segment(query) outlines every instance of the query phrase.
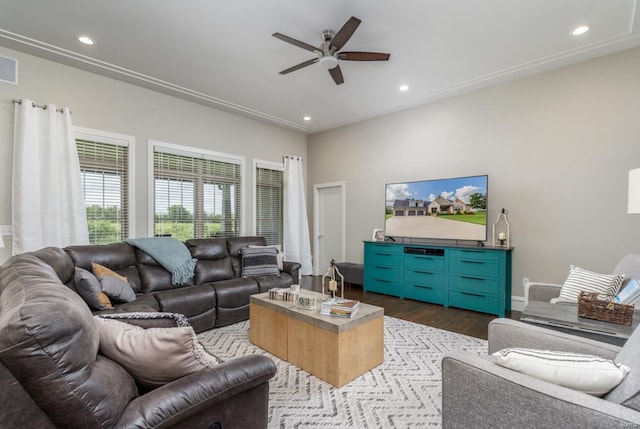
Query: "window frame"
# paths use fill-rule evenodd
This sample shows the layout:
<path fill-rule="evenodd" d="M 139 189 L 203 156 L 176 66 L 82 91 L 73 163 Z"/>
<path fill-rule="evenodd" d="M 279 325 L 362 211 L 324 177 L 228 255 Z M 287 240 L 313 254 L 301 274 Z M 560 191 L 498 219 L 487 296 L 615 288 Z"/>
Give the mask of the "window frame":
<path fill-rule="evenodd" d="M 128 237 L 123 237 L 123 239 L 131 238 L 136 236 L 135 213 L 135 175 L 133 174 L 135 163 L 135 137 L 130 135 L 95 129 L 77 126 L 73 126 L 74 136 L 74 141 L 81 140 L 86 140 L 104 144 L 109 144 L 127 147 L 127 164 L 126 171 L 128 184 L 127 189 L 127 211 L 126 215 L 127 223 Z"/>
<path fill-rule="evenodd" d="M 284 181 L 284 163 L 280 163 L 258 159 L 254 159 L 253 164 L 253 234 L 257 235 L 258 220 L 257 219 L 257 201 L 258 197 L 257 186 L 258 186 L 257 179 L 257 169 L 259 168 L 280 171 L 283 173 L 283 183 Z M 281 206 L 283 213 L 283 218 L 284 218 L 284 182 L 282 187 L 283 195 L 283 199 L 281 202 Z M 284 219 L 282 220 L 282 234 L 284 235 Z M 283 242 L 279 243 L 273 243 L 283 245 Z M 281 241 L 285 241 L 283 236 Z"/>
<path fill-rule="evenodd" d="M 236 164 L 240 166 L 240 194 L 239 198 L 240 208 L 239 213 L 241 218 L 240 221 L 239 236 L 245 235 L 247 219 L 246 218 L 246 204 L 244 203 L 246 193 L 245 166 L 245 157 L 193 147 L 160 141 L 158 140 L 148 139 L 147 141 L 148 201 L 147 232 L 149 237 L 154 237 L 155 221 L 155 179 L 154 156 L 155 152 L 160 152 L 196 158 L 201 158 L 228 163 Z"/>

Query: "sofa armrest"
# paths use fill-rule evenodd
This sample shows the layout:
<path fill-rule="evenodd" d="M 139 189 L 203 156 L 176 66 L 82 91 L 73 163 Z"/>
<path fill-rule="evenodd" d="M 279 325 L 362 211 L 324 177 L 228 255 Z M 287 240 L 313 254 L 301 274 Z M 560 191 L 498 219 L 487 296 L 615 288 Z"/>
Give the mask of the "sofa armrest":
<path fill-rule="evenodd" d="M 506 318 L 500 318 L 490 321 L 488 328 L 488 338 L 489 346 L 488 350 L 490 354 L 502 349 L 512 347 L 517 347 L 558 351 L 564 351 L 596 355 L 608 359 L 614 359 L 617 355 L 621 348 L 618 346 L 537 326 Z"/>
<path fill-rule="evenodd" d="M 530 429 L 563 428 L 610 428 L 637 427 L 640 423 L 640 413 L 630 408 L 593 396 L 540 380 L 500 366 L 485 357 L 462 351 L 454 351 L 444 357 L 442 363 L 442 429 L 457 428 L 526 428 Z"/>
<path fill-rule="evenodd" d="M 178 313 L 158 312 L 127 312 L 123 313 L 116 313 L 98 314 L 98 317 L 116 320 L 147 329 L 150 328 L 160 328 L 183 327 L 190 326 L 187 318 L 183 315 Z"/>
<path fill-rule="evenodd" d="M 192 427 L 193 422 L 209 422 L 198 426 L 205 427 L 215 421 L 221 422 L 223 427 L 254 427 L 251 422 L 263 421 L 266 428 L 266 413 L 268 409 L 268 381 L 276 375 L 277 367 L 271 359 L 263 355 L 249 355 L 224 362 L 217 366 L 203 370 L 182 378 L 144 394 L 129 403 L 116 427 L 121 428 L 145 428 Z M 243 399 L 242 394 L 259 389 L 257 398 L 253 395 Z M 230 422 L 231 418 L 238 421 Z M 232 401 L 236 409 L 231 406 Z M 244 422 L 250 425 L 243 426 Z"/>
<path fill-rule="evenodd" d="M 299 284 L 299 269 L 301 268 L 301 264 L 297 262 L 285 261 L 283 263 L 283 269 L 282 271 L 287 273 L 291 275 L 293 282 L 292 284 Z"/>
<path fill-rule="evenodd" d="M 525 307 L 529 301 L 536 301 L 549 302 L 553 298 L 557 298 L 560 293 L 561 285 L 552 283 L 534 282 L 530 281 L 525 283 L 524 288 Z"/>

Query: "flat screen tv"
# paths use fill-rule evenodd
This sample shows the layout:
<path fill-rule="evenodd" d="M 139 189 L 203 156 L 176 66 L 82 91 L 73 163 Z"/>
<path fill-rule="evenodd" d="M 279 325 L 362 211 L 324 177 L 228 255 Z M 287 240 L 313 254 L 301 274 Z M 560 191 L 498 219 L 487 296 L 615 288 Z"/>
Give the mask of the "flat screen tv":
<path fill-rule="evenodd" d="M 488 175 L 473 176 L 386 184 L 385 236 L 389 238 L 406 238 L 471 241 L 487 241 L 487 205 Z"/>

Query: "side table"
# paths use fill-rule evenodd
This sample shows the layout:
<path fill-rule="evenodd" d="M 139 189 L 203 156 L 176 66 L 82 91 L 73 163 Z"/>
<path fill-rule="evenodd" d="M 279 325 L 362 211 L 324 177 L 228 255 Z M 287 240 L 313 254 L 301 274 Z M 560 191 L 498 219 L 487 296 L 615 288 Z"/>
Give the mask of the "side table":
<path fill-rule="evenodd" d="M 623 345 L 638 325 L 640 321 L 640 313 L 638 309 L 634 313 L 632 325 L 628 326 L 579 317 L 577 314 L 577 304 L 571 304 L 565 303 L 557 304 L 535 301 L 530 301 L 520 316 L 521 321 L 588 338 L 617 345 Z"/>

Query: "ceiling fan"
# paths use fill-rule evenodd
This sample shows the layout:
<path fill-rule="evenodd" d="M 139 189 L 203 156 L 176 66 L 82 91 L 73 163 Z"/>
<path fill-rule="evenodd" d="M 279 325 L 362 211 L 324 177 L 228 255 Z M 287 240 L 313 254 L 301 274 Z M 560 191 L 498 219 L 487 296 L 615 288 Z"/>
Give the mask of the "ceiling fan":
<path fill-rule="evenodd" d="M 319 48 L 277 32 L 273 34 L 273 36 L 284 41 L 317 54 L 319 56 L 278 72 L 283 75 L 290 73 L 316 63 L 319 63 L 321 67 L 328 70 L 335 83 L 339 85 L 345 82 L 339 64 L 339 60 L 356 61 L 387 61 L 390 57 L 389 53 L 343 51 L 339 51 L 352 36 L 361 22 L 359 18 L 351 17 L 336 34 L 333 30 L 324 30 L 322 33 L 323 41 Z"/>

